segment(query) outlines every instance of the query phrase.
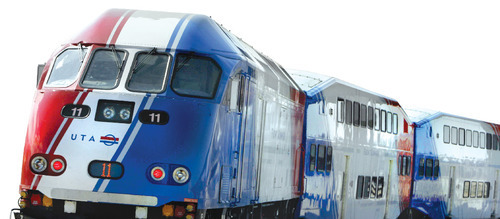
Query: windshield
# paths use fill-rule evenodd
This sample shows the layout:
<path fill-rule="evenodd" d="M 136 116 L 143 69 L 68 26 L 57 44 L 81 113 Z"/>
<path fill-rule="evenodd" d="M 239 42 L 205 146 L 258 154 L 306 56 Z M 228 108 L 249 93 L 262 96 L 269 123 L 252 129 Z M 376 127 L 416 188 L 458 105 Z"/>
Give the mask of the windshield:
<path fill-rule="evenodd" d="M 210 58 L 192 55 L 180 54 L 177 58 L 172 81 L 172 87 L 173 91 L 182 96 L 189 96 L 205 98 L 214 98 L 222 71 L 218 65 Z"/>
<path fill-rule="evenodd" d="M 125 52 L 123 51 L 111 49 L 99 49 L 94 52 L 92 57 L 83 80 L 82 79 L 81 86 L 83 87 L 90 88 L 107 89 L 111 89 L 115 88 L 118 84 L 118 79 L 120 75 L 122 68 L 124 64 Z"/>
<path fill-rule="evenodd" d="M 157 93 L 164 91 L 164 86 L 167 73 L 167 67 L 171 57 L 167 54 L 159 54 L 153 50 L 148 53 L 140 53 L 136 56 L 136 60 L 130 76 L 129 80 L 127 84 L 127 88 L 132 91 L 146 92 Z"/>
<path fill-rule="evenodd" d="M 46 85 L 48 87 L 66 87 L 72 84 L 76 81 L 78 73 L 83 62 L 83 58 L 86 55 L 87 49 L 80 49 L 74 48 L 76 49 L 68 49 L 59 54 L 56 59 L 49 78 Z"/>

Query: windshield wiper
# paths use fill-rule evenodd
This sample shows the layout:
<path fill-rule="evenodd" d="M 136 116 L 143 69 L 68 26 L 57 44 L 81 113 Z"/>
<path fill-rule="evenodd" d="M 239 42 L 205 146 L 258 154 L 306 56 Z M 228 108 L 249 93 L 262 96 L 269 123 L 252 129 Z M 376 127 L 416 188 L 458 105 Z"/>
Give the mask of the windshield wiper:
<path fill-rule="evenodd" d="M 157 49 L 155 48 L 151 49 L 146 55 L 146 57 L 139 60 L 139 58 L 138 57 L 137 63 L 134 67 L 132 71 L 132 73 L 134 73 L 139 70 L 145 66 L 146 61 L 149 61 L 153 55 L 155 55 L 157 53 Z"/>
<path fill-rule="evenodd" d="M 115 46 L 113 46 L 115 45 L 111 46 L 112 51 L 114 55 L 116 65 L 119 70 L 121 70 L 123 62 L 124 61 L 120 61 L 120 58 L 116 50 L 115 51 Z"/>
<path fill-rule="evenodd" d="M 80 60 L 81 63 L 83 63 L 85 57 L 85 53 L 83 47 L 81 43 L 79 43 Z"/>

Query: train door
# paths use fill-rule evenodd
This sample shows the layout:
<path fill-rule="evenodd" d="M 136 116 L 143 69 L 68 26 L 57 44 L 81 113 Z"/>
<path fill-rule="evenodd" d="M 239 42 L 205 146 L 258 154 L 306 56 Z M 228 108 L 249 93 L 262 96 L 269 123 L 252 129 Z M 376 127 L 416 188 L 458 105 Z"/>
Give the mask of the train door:
<path fill-rule="evenodd" d="M 266 110 L 267 102 L 260 96 L 257 101 L 257 110 L 259 111 L 256 117 L 256 135 L 255 142 L 256 146 L 254 147 L 255 153 L 256 163 L 256 167 L 254 171 L 253 177 L 251 178 L 252 182 L 252 188 L 254 189 L 253 196 L 251 200 L 257 201 L 259 199 L 260 191 L 260 184 L 262 165 L 262 153 L 264 145 L 264 135 L 266 116 Z"/>
<path fill-rule="evenodd" d="M 231 166 L 223 165 L 221 171 L 221 185 L 219 193 L 219 201 L 222 203 L 234 203 L 239 202 L 241 195 L 241 188 L 244 168 L 245 144 L 246 140 L 247 116 L 248 93 L 249 89 L 249 77 L 243 74 L 239 74 L 239 76 L 232 78 L 231 83 L 230 97 L 229 101 L 230 115 L 234 118 L 232 126 L 234 130 L 235 130 L 231 140 L 232 144 L 231 151 L 232 151 L 231 158 Z"/>
<path fill-rule="evenodd" d="M 499 180 L 500 170 L 496 170 L 495 177 L 494 185 L 493 200 L 493 211 L 492 215 L 495 216 L 498 214 L 496 212 L 498 208 L 499 210 L 498 203 L 499 205 L 498 198 L 498 186 Z M 489 187 L 488 189 L 490 189 Z"/>
<path fill-rule="evenodd" d="M 233 168 L 237 170 L 234 179 L 236 179 L 236 185 L 234 197 L 233 202 L 239 202 L 241 198 L 242 189 L 242 185 L 243 175 L 247 175 L 242 172 L 244 171 L 248 171 L 248 167 L 245 167 L 244 157 L 249 155 L 244 154 L 249 152 L 250 147 L 246 147 L 245 143 L 246 144 L 249 137 L 247 132 L 248 118 L 248 112 L 249 92 L 250 88 L 249 83 L 249 79 L 250 78 L 243 74 L 240 76 L 239 91 L 239 96 L 238 101 L 239 111 L 241 114 L 239 125 L 239 130 L 240 130 L 238 142 L 239 142 L 238 147 L 235 151 L 234 157 Z"/>
<path fill-rule="evenodd" d="M 389 160 L 389 169 L 387 187 L 386 185 L 387 190 L 385 195 L 386 200 L 384 214 L 384 218 L 388 218 L 388 214 L 390 209 L 389 210 L 389 206 L 390 202 L 389 201 L 391 196 L 390 196 L 392 191 L 391 190 L 392 176 L 392 172 L 393 160 Z"/>
<path fill-rule="evenodd" d="M 341 208 L 340 217 L 341 219 L 348 218 L 344 215 L 346 214 L 347 203 L 346 205 L 347 199 L 347 191 L 349 179 L 348 172 L 349 174 L 349 166 L 350 156 L 345 155 L 345 161 L 343 174 L 342 177 L 343 177 L 341 191 Z"/>
<path fill-rule="evenodd" d="M 450 175 L 449 182 L 449 189 L 448 194 L 447 207 L 448 211 L 447 214 L 450 215 L 452 214 L 453 203 L 454 199 L 455 189 L 455 166 L 450 166 L 450 172 L 449 177 Z"/>

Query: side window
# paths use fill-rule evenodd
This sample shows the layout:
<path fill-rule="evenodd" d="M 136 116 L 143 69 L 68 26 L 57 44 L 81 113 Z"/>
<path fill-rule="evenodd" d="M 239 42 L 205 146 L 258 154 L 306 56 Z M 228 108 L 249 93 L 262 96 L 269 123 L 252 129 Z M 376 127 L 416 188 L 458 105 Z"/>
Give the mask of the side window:
<path fill-rule="evenodd" d="M 459 144 L 460 146 L 464 146 L 465 144 L 465 129 L 461 128 L 459 130 Z"/>
<path fill-rule="evenodd" d="M 375 113 L 374 114 L 375 118 L 375 122 L 374 124 L 375 130 L 380 130 L 380 125 L 381 127 L 380 120 L 380 111 L 379 109 L 375 109 Z"/>
<path fill-rule="evenodd" d="M 393 116 L 393 132 L 394 134 L 398 134 L 398 114 L 394 113 Z"/>
<path fill-rule="evenodd" d="M 485 183 L 481 182 L 478 182 L 477 195 L 476 194 L 477 198 L 482 198 L 483 196 L 483 184 Z"/>
<path fill-rule="evenodd" d="M 400 155 L 398 158 L 398 168 L 399 166 L 398 171 L 398 175 L 403 175 L 403 156 Z"/>
<path fill-rule="evenodd" d="M 333 151 L 332 146 L 328 146 L 327 149 L 326 166 L 326 172 L 330 172 L 332 168 L 332 153 Z"/>
<path fill-rule="evenodd" d="M 370 189 L 371 177 L 369 176 L 365 176 L 364 179 L 364 184 L 363 197 L 364 199 L 368 199 L 370 196 Z"/>
<path fill-rule="evenodd" d="M 451 143 L 455 145 L 457 145 L 458 133 L 458 129 L 456 127 L 452 127 L 451 132 Z"/>
<path fill-rule="evenodd" d="M 344 100 L 340 98 L 337 101 L 337 120 L 339 123 L 343 123 L 344 122 L 345 108 Z"/>
<path fill-rule="evenodd" d="M 392 114 L 391 112 L 387 112 L 387 117 L 386 115 L 387 121 L 386 123 L 387 127 L 387 131 L 388 133 L 392 133 Z"/>
<path fill-rule="evenodd" d="M 366 127 L 367 123 L 367 106 L 363 104 L 361 104 L 360 113 L 360 123 L 361 127 Z"/>
<path fill-rule="evenodd" d="M 412 160 L 411 156 L 408 156 L 407 159 L 407 163 L 406 168 L 407 166 L 406 171 L 406 175 L 408 175 L 408 177 L 411 173 L 411 158 Z"/>
<path fill-rule="evenodd" d="M 76 81 L 78 74 L 83 62 L 83 59 L 87 53 L 87 49 L 67 49 L 57 56 L 54 63 L 49 77 L 46 84 L 47 87 L 66 87 L 72 84 Z"/>
<path fill-rule="evenodd" d="M 492 143 L 493 150 L 498 150 L 498 137 L 495 135 L 493 135 L 492 138 L 493 142 Z"/>
<path fill-rule="evenodd" d="M 382 198 L 383 196 L 384 181 L 384 177 L 380 176 L 378 178 L 378 185 L 377 194 L 377 198 Z"/>
<path fill-rule="evenodd" d="M 486 134 L 483 132 L 481 132 L 480 135 L 480 148 L 485 149 L 486 143 Z"/>
<path fill-rule="evenodd" d="M 222 71 L 218 64 L 213 60 L 211 58 L 185 54 L 179 54 L 176 58 L 175 66 L 172 78 L 171 87 L 174 92 L 182 96 L 187 96 L 205 98 L 211 99 L 215 96 Z"/>
<path fill-rule="evenodd" d="M 311 171 L 315 171 L 316 167 L 316 145 L 314 144 L 311 145 L 310 153 L 310 157 L 309 164 L 310 162 L 309 170 Z"/>
<path fill-rule="evenodd" d="M 354 117 L 353 121 L 353 125 L 355 126 L 359 126 L 360 124 L 360 103 L 356 102 L 354 102 L 353 119 Z"/>
<path fill-rule="evenodd" d="M 463 198 L 469 198 L 469 196 L 470 182 L 468 181 L 464 181 L 463 194 Z"/>
<path fill-rule="evenodd" d="M 433 176 L 433 159 L 427 158 L 426 160 L 425 177 L 428 178 Z"/>
<path fill-rule="evenodd" d="M 425 164 L 424 158 L 420 158 L 419 161 L 418 175 L 421 177 L 424 176 L 425 168 L 424 164 Z"/>
<path fill-rule="evenodd" d="M 356 199 L 362 199 L 363 197 L 363 193 L 364 189 L 363 191 L 364 180 L 364 176 L 358 176 L 357 186 L 356 195 Z"/>
<path fill-rule="evenodd" d="M 488 133 L 486 135 L 486 149 L 491 150 L 492 148 L 492 134 Z"/>
<path fill-rule="evenodd" d="M 346 124 L 352 124 L 352 101 L 346 100 L 346 116 L 345 120 Z"/>
<path fill-rule="evenodd" d="M 370 194 L 370 198 L 374 199 L 375 198 L 377 197 L 377 190 L 378 186 L 377 188 L 378 177 L 372 176 L 374 177 L 370 177 L 372 178 L 371 185 Z"/>
<path fill-rule="evenodd" d="M 440 167 L 439 164 L 439 160 L 435 159 L 437 160 L 434 160 L 434 172 L 433 170 L 434 174 L 433 173 L 434 178 L 440 177 L 439 176 Z"/>
<path fill-rule="evenodd" d="M 385 110 L 381 110 L 381 114 L 380 118 L 381 122 L 381 131 L 384 132 L 386 131 L 386 112 Z"/>
<path fill-rule="evenodd" d="M 466 146 L 471 147 L 472 145 L 472 140 L 473 142 L 472 135 L 472 131 L 470 130 L 466 130 Z"/>
<path fill-rule="evenodd" d="M 406 175 L 407 161 L 407 156 L 402 156 L 403 158 L 401 170 L 400 169 L 401 175 Z"/>
<path fill-rule="evenodd" d="M 489 198 L 490 190 L 490 182 L 485 182 L 484 185 L 484 198 Z"/>
<path fill-rule="evenodd" d="M 317 170 L 320 171 L 325 171 L 325 163 L 326 147 L 323 145 L 319 145 L 318 148 L 318 159 Z"/>
<path fill-rule="evenodd" d="M 473 147 L 478 148 L 479 146 L 479 133 L 478 131 L 474 131 L 473 134 Z"/>
<path fill-rule="evenodd" d="M 368 106 L 368 127 L 369 129 L 373 129 L 374 125 L 374 108 L 370 106 Z"/>
<path fill-rule="evenodd" d="M 445 143 L 449 144 L 450 142 L 450 126 L 445 125 L 443 129 L 443 139 L 444 143 Z"/>
<path fill-rule="evenodd" d="M 476 196 L 477 186 L 477 182 L 474 181 L 470 183 L 470 188 L 469 197 L 471 198 L 475 198 Z"/>

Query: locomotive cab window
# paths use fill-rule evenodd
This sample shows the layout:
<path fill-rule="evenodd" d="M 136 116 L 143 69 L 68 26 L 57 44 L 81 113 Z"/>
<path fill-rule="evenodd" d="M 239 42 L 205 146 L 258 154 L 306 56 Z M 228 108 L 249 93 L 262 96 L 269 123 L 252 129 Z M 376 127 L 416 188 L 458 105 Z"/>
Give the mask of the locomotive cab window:
<path fill-rule="evenodd" d="M 127 89 L 139 92 L 160 93 L 164 91 L 167 72 L 167 67 L 170 60 L 169 54 L 161 53 L 157 53 L 155 49 L 154 49 L 147 53 L 145 52 L 138 53 L 136 56 L 134 65 L 132 68 L 129 79 L 127 85 Z"/>
<path fill-rule="evenodd" d="M 52 68 L 50 76 L 46 84 L 47 87 L 66 87 L 70 85 L 76 81 L 78 74 L 83 62 L 83 60 L 87 52 L 87 49 L 67 49 L 57 56 L 57 57 Z"/>
<path fill-rule="evenodd" d="M 176 93 L 182 96 L 187 96 L 205 98 L 210 99 L 214 97 L 217 90 L 222 71 L 215 61 L 210 58 L 192 55 L 182 54 L 178 54 L 176 60 L 176 62 L 172 78 L 172 90 Z"/>
<path fill-rule="evenodd" d="M 127 54 L 123 51 L 112 49 L 97 49 L 93 54 L 89 65 L 87 69 L 84 77 L 81 83 L 81 86 L 86 88 L 105 89 L 113 89 L 118 85 L 118 81 L 124 65 L 126 55 Z"/>

